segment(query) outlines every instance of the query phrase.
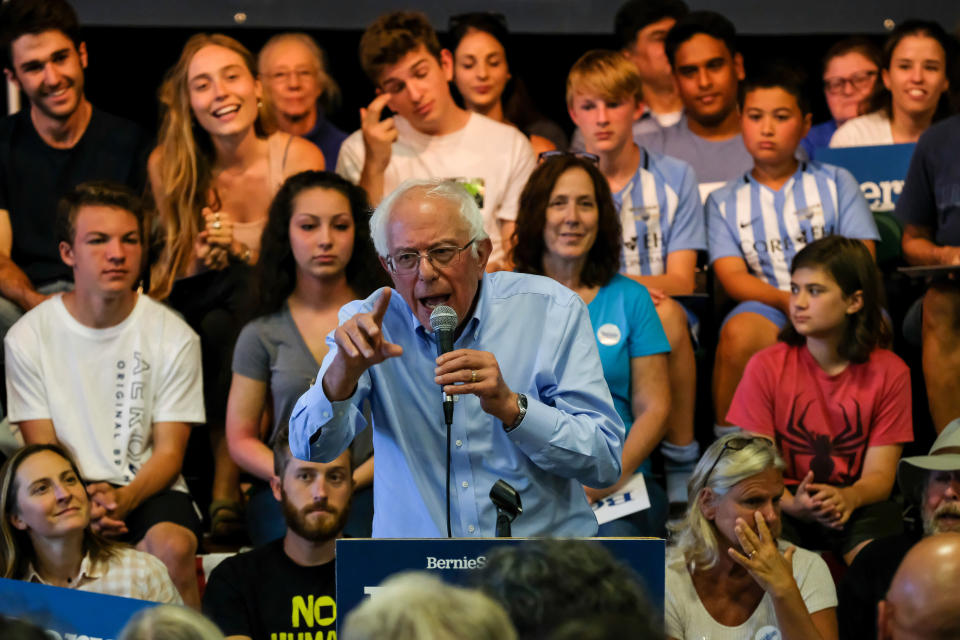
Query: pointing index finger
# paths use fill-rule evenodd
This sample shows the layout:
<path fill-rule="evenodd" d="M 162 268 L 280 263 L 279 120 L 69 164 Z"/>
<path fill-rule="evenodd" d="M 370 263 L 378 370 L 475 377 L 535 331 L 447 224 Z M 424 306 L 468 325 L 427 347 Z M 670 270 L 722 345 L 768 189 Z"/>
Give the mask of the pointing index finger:
<path fill-rule="evenodd" d="M 381 325 L 386 311 L 389 305 L 392 291 L 389 287 L 385 287 L 383 291 L 374 304 L 372 311 L 372 317 L 378 326 Z"/>

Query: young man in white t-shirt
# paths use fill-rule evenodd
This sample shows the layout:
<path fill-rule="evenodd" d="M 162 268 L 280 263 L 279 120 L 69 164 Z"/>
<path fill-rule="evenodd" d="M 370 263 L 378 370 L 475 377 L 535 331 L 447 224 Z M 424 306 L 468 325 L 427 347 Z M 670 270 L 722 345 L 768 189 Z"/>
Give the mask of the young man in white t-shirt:
<path fill-rule="evenodd" d="M 183 321 L 165 307 L 134 290 L 143 265 L 143 216 L 140 202 L 131 190 L 114 183 L 82 183 L 64 197 L 58 209 L 56 230 L 61 258 L 73 271 L 75 290 L 46 300 L 23 316 L 9 331 L 4 341 L 10 421 L 19 428 L 26 443 L 59 442 L 70 450 L 78 462 L 94 505 L 94 526 L 101 534 L 127 541 L 163 560 L 186 604 L 200 607 L 195 565 L 200 523 L 180 472 L 191 424 L 205 422 L 198 337 Z"/>
<path fill-rule="evenodd" d="M 494 245 L 487 269 L 493 271 L 503 267 L 516 218 L 519 195 L 535 165 L 533 150 L 527 138 L 516 128 L 464 110 L 455 103 L 449 89 L 453 68 L 452 53 L 441 48 L 433 27 L 422 13 L 399 11 L 380 16 L 363 34 L 360 45 L 361 64 L 376 88 L 377 96 L 361 113 L 361 129 L 348 137 L 341 147 L 336 169 L 337 173 L 365 188 L 372 204 L 376 205 L 406 179 L 448 178 L 463 184 L 476 198 L 484 219 L 484 226 Z M 380 120 L 386 107 L 397 115 Z"/>

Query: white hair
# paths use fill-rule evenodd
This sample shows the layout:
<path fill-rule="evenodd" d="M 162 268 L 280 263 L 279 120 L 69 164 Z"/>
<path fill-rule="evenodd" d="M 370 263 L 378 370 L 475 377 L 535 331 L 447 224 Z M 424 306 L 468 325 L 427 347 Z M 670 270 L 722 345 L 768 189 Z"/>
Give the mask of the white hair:
<path fill-rule="evenodd" d="M 717 439 L 704 453 L 693 472 L 688 483 L 688 507 L 684 518 L 678 523 L 669 527 L 675 535 L 676 551 L 681 554 L 690 570 L 707 570 L 714 567 L 719 557 L 719 545 L 713 523 L 703 515 L 700 503 L 701 495 L 708 487 L 716 495 L 723 496 L 736 484 L 769 468 L 774 468 L 782 472 L 785 466 L 774 445 L 769 439 L 744 433 L 732 433 Z M 736 440 L 748 440 L 745 446 L 739 449 L 730 448 L 726 444 Z"/>
<path fill-rule="evenodd" d="M 517 640 L 516 632 L 506 612 L 500 604 L 478 590 L 447 584 L 435 576 L 424 572 L 407 572 L 387 578 L 376 593 L 347 615 L 342 637 L 352 640 Z"/>
<path fill-rule="evenodd" d="M 118 636 L 118 640 L 223 640 L 224 636 L 213 622 L 194 610 L 179 605 L 160 605 L 142 610 L 133 616 Z"/>
<path fill-rule="evenodd" d="M 419 179 L 404 181 L 378 205 L 370 220 L 370 232 L 377 254 L 385 258 L 389 253 L 387 238 L 387 227 L 394 208 L 397 202 L 413 190 L 421 191 L 423 197 L 445 200 L 454 207 L 468 227 L 472 240 L 479 241 L 489 237 L 484 229 L 483 218 L 475 199 L 463 186 L 454 181 L 446 179 Z M 472 247 L 473 255 L 477 256 L 477 247 L 475 243 Z"/>

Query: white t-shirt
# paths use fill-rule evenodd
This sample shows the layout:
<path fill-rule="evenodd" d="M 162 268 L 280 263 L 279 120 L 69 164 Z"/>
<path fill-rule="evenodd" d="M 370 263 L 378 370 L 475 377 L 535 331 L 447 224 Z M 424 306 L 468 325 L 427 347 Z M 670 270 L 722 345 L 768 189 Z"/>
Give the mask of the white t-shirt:
<path fill-rule="evenodd" d="M 848 120 L 840 126 L 830 140 L 829 147 L 851 147 L 889 145 L 894 144 L 890 120 L 883 111 L 877 111 Z"/>
<path fill-rule="evenodd" d="M 447 135 L 437 136 L 421 133 L 401 116 L 394 116 L 399 139 L 393 143 L 391 159 L 384 176 L 384 197 L 408 179 L 449 178 L 464 184 L 477 198 L 484 220 L 484 227 L 493 242 L 492 262 L 500 261 L 504 258 L 498 220 L 512 221 L 516 219 L 520 193 L 535 166 L 536 161 L 530 141 L 515 127 L 498 122 L 479 114 L 471 113 L 466 125 L 460 130 Z M 336 169 L 337 174 L 354 183 L 359 183 L 365 156 L 362 133 L 359 129 L 349 136 L 341 146 Z"/>
<path fill-rule="evenodd" d="M 675 549 L 668 552 L 666 574 L 665 624 L 667 637 L 683 640 L 779 640 L 783 637 L 779 630 L 773 604 L 769 594 L 765 594 L 756 609 L 746 622 L 736 627 L 721 625 L 710 615 L 701 602 L 681 555 Z M 808 611 L 812 613 L 837 606 L 836 588 L 826 563 L 817 554 L 797 547 L 792 562 L 794 576 Z M 781 540 L 778 545 L 782 552 L 791 545 Z"/>
<path fill-rule="evenodd" d="M 115 326 L 98 330 L 81 324 L 71 315 L 58 294 L 29 311 L 8 332 L 4 341 L 6 353 L 6 378 L 10 422 L 51 419 L 58 439 L 75 457 L 86 481 L 104 481 L 123 486 L 129 484 L 152 453 L 154 422 L 204 423 L 205 419 L 199 338 L 190 327 L 167 307 L 142 294 L 128 317 Z M 172 488 L 186 491 L 186 485 L 180 476 Z"/>

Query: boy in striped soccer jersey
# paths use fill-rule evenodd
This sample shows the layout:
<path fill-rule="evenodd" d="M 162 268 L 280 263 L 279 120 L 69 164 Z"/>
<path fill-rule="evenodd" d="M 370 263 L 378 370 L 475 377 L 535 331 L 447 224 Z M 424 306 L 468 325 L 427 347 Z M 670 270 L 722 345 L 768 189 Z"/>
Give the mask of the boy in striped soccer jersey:
<path fill-rule="evenodd" d="M 718 435 L 730 429 L 726 417 L 734 393 L 751 355 L 776 342 L 778 332 L 786 325 L 790 288 L 790 266 L 794 255 L 808 243 L 833 233 L 863 241 L 872 254 L 879 235 L 870 209 L 854 177 L 845 169 L 815 162 L 799 162 L 795 156 L 796 148 L 811 126 L 810 105 L 801 92 L 801 81 L 791 69 L 773 66 L 746 80 L 741 115 L 745 147 L 754 159 L 754 168 L 710 195 L 706 202 L 710 259 L 719 283 L 738 304 L 728 315 L 721 328 L 713 375 L 714 405 Z"/>
<path fill-rule="evenodd" d="M 569 115 L 582 132 L 586 151 L 598 158 L 599 169 L 608 180 L 620 215 L 622 229 L 621 272 L 647 286 L 672 349 L 668 357 L 671 403 L 667 435 L 661 446 L 667 473 L 667 490 L 670 503 L 686 503 L 686 479 L 700 455 L 693 431 L 696 373 L 690 329 L 697 319 L 670 296 L 693 293 L 697 252 L 706 250 L 705 223 L 693 170 L 686 162 L 644 150 L 633 141 L 632 124 L 643 110 L 641 99 L 641 80 L 635 66 L 620 52 L 594 50 L 583 55 L 573 66 L 568 76 L 566 90 Z"/>

